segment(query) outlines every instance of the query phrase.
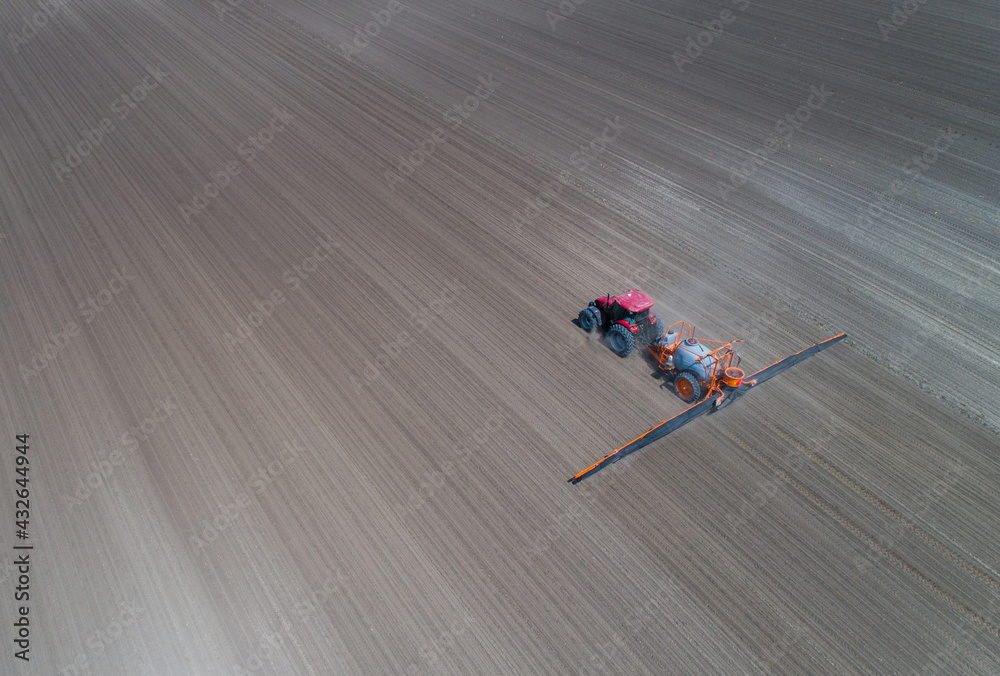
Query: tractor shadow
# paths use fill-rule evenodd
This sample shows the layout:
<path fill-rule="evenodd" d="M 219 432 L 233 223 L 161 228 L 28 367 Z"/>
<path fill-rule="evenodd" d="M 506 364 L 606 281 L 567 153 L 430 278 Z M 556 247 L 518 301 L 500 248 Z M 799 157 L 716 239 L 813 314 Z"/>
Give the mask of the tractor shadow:
<path fill-rule="evenodd" d="M 583 329 L 578 318 L 575 317 L 569 321 L 576 328 L 575 336 L 572 340 L 572 347 L 579 348 L 589 345 L 591 350 L 599 347 L 613 353 L 607 340 L 605 332 L 598 329 L 591 332 L 588 332 Z"/>
<path fill-rule="evenodd" d="M 665 389 L 672 395 L 676 396 L 674 385 L 674 379 L 670 373 L 660 368 L 657 360 L 648 350 L 646 344 L 637 342 L 636 346 L 629 358 L 633 355 L 638 355 L 650 369 L 649 376 L 658 382 L 661 389 Z M 585 332 L 576 316 L 569 321 L 580 333 L 584 340 L 598 342 L 601 346 L 610 351 L 610 346 L 607 340 L 605 331 L 595 331 L 591 333 Z"/>
<path fill-rule="evenodd" d="M 583 343 L 596 343 L 610 352 L 613 352 L 607 339 L 607 332 L 599 329 L 590 332 L 584 331 L 577 316 L 569 321 L 576 328 Z M 638 352 L 638 345 L 634 351 Z"/>
<path fill-rule="evenodd" d="M 667 390 L 671 395 L 675 395 L 674 378 L 668 371 L 661 369 L 657 360 L 647 349 L 645 345 L 642 345 L 640 350 L 638 346 L 636 351 L 640 351 L 640 355 L 643 360 L 650 369 L 650 377 L 659 382 L 659 388 Z"/>

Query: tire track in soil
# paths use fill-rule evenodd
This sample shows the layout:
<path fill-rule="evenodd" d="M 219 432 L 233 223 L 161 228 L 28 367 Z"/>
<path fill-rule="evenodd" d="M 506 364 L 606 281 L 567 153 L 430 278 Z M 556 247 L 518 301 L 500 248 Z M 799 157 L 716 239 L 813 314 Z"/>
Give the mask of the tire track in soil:
<path fill-rule="evenodd" d="M 910 521 L 901 513 L 844 472 L 831 462 L 818 453 L 808 448 L 778 424 L 765 418 L 764 422 L 767 426 L 824 469 L 832 476 L 840 480 L 858 495 L 881 512 L 900 524 L 954 564 L 970 575 L 973 579 L 994 591 L 1000 592 L 1000 580 L 971 562 L 965 557 L 941 542 L 920 526 Z"/>
<path fill-rule="evenodd" d="M 737 444 L 741 449 L 760 463 L 768 468 L 780 479 L 821 511 L 833 519 L 850 533 L 861 540 L 913 579 L 928 589 L 958 612 L 995 637 L 1000 639 L 1000 628 L 958 600 L 923 573 L 894 552 L 881 545 L 876 538 L 841 514 L 835 507 L 819 496 L 807 486 L 779 466 L 769 457 L 753 448 L 735 433 L 719 432 L 725 437 Z"/>

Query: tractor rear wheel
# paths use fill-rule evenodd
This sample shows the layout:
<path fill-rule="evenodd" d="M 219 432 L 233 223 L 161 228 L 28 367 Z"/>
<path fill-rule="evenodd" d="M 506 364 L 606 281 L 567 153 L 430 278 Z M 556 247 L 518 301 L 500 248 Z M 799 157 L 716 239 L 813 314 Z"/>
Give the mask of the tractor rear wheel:
<path fill-rule="evenodd" d="M 689 371 L 684 371 L 677 375 L 674 382 L 675 389 L 679 397 L 684 401 L 689 403 L 700 398 L 701 392 L 701 387 L 695 375 Z"/>
<path fill-rule="evenodd" d="M 608 339 L 612 350 L 622 358 L 626 357 L 630 354 L 634 347 L 634 337 L 630 331 L 621 324 L 614 324 L 608 332 Z"/>
<path fill-rule="evenodd" d="M 591 333 L 600 326 L 600 320 L 599 311 L 592 307 L 587 307 L 581 311 L 578 318 L 579 324 L 584 331 Z"/>

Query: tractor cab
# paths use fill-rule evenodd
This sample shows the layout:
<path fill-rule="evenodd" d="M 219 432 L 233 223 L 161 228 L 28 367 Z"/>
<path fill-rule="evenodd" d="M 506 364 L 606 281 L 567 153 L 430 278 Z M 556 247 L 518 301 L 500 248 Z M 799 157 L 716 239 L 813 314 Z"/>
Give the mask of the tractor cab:
<path fill-rule="evenodd" d="M 589 307 L 581 311 L 579 319 L 581 327 L 588 332 L 596 330 L 605 331 L 613 351 L 623 357 L 628 355 L 632 350 L 636 340 L 649 344 L 656 340 L 660 333 L 660 325 L 656 316 L 651 310 L 654 302 L 648 295 L 634 289 L 630 289 L 624 293 L 614 296 L 608 295 L 591 302 Z"/>
<path fill-rule="evenodd" d="M 596 305 L 607 315 L 610 325 L 625 320 L 631 323 L 644 323 L 650 321 L 650 310 L 654 303 L 650 297 L 639 291 L 632 289 L 622 294 L 596 299 Z"/>
<path fill-rule="evenodd" d="M 640 291 L 631 289 L 626 292 L 613 297 L 605 297 L 605 304 L 609 318 L 609 324 L 624 323 L 631 332 L 635 333 L 652 325 L 656 325 L 658 321 L 656 316 L 651 310 L 654 303 L 650 297 Z M 600 307 L 600 299 L 598 299 L 598 307 Z"/>

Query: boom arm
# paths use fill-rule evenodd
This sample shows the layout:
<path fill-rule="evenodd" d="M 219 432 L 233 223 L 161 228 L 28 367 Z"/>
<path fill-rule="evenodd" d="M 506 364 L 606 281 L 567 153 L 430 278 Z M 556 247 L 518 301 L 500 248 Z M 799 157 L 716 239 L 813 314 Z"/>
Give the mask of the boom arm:
<path fill-rule="evenodd" d="M 715 403 L 714 392 L 710 392 L 703 400 L 674 417 L 661 423 L 636 439 L 606 456 L 598 462 L 568 480 L 574 485 L 620 459 L 662 438 L 696 418 L 712 411 Z M 784 358 L 748 377 L 740 387 L 730 391 L 728 397 L 734 399 L 755 386 L 761 384 L 775 375 L 837 343 L 845 338 L 846 334 L 842 333 L 827 340 L 813 345 L 799 352 Z"/>
<path fill-rule="evenodd" d="M 618 449 L 590 467 L 569 479 L 569 483 L 576 484 L 591 475 L 631 453 L 636 451 L 658 440 L 692 420 L 708 412 L 712 407 L 713 402 L 710 397 L 706 397 L 700 402 L 690 407 L 676 416 L 663 422 L 628 444 Z"/>
<path fill-rule="evenodd" d="M 790 367 L 812 356 L 841 341 L 847 336 L 844 332 L 820 343 L 814 345 L 781 360 L 750 376 L 749 380 L 755 380 L 756 384 L 760 384 Z"/>

